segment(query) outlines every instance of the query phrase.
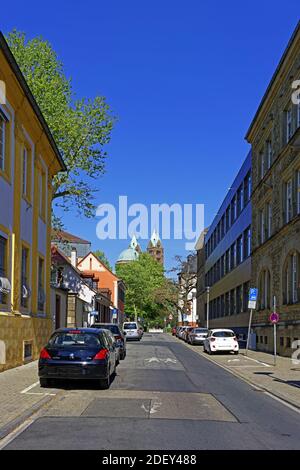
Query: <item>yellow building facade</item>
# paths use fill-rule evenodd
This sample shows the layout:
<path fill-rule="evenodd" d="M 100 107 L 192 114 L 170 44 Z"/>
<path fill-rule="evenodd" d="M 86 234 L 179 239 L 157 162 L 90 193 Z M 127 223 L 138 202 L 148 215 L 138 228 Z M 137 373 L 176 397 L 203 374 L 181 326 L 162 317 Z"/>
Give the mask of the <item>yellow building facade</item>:
<path fill-rule="evenodd" d="M 12 55 L 2 34 L 0 32 L 0 83 L 2 92 L 0 96 L 0 371 L 23 364 L 38 357 L 40 350 L 47 340 L 53 328 L 52 317 L 50 309 L 51 219 L 52 179 L 55 174 L 66 169 L 49 129 Z"/>

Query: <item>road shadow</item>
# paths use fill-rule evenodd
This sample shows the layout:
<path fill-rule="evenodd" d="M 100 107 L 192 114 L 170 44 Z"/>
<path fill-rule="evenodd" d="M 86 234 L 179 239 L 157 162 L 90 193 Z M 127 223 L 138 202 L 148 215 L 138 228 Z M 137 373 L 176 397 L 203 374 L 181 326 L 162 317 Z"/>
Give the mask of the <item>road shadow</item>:
<path fill-rule="evenodd" d="M 285 384 L 290 386 L 295 387 L 300 389 L 300 381 L 296 380 L 284 380 L 274 376 L 273 374 L 275 373 L 271 372 L 254 372 L 255 375 L 261 375 L 268 376 L 273 379 L 272 380 L 276 382 Z"/>
<path fill-rule="evenodd" d="M 97 380 L 91 380 L 87 379 L 81 380 L 80 379 L 76 380 L 53 379 L 50 379 L 50 383 L 49 388 L 54 388 L 60 390 L 101 390 L 101 389 Z M 114 381 L 118 374 L 116 373 L 117 374 L 112 374 L 110 380 L 110 386 L 112 385 Z M 44 390 L 47 390 L 46 386 Z"/>

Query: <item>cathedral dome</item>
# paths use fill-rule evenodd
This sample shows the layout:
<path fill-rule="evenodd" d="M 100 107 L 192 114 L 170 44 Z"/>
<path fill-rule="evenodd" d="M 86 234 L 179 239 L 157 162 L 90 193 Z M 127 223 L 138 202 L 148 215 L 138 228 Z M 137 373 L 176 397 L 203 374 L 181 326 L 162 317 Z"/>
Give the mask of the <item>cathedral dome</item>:
<path fill-rule="evenodd" d="M 117 263 L 124 263 L 137 260 L 139 256 L 139 254 L 134 248 L 130 247 L 121 252 L 117 261 Z"/>

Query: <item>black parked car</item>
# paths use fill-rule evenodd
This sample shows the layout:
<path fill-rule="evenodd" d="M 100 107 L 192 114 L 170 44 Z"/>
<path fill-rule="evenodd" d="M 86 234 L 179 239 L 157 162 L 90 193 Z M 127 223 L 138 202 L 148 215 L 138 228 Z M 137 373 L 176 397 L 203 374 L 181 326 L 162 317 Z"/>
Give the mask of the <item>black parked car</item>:
<path fill-rule="evenodd" d="M 110 323 L 95 323 L 92 327 L 92 328 L 96 328 L 109 329 L 112 333 L 114 336 L 118 346 L 119 346 L 120 350 L 120 358 L 121 360 L 125 359 L 126 355 L 126 338 L 124 334 L 118 324 Z"/>
<path fill-rule="evenodd" d="M 111 375 L 116 372 L 116 365 L 117 359 L 116 346 L 110 333 L 104 330 L 88 328 L 63 328 L 55 331 L 50 338 L 49 342 L 41 352 L 38 367 L 41 388 L 49 386 L 49 379 L 87 379 L 97 380 L 101 388 L 109 388 Z"/>

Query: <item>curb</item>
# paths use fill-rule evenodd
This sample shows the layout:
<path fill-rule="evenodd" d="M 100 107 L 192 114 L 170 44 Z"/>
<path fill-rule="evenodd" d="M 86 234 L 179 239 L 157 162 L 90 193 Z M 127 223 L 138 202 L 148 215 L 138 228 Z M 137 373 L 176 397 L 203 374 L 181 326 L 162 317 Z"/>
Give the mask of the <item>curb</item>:
<path fill-rule="evenodd" d="M 247 378 L 241 375 L 237 372 L 215 361 L 211 357 L 207 357 L 202 351 L 197 351 L 185 342 L 182 342 L 186 347 L 200 356 L 216 365 L 242 380 L 251 386 L 259 390 L 266 392 L 273 398 L 277 400 L 280 400 L 290 407 L 294 407 L 295 411 L 300 412 L 300 404 L 294 402 L 288 399 L 284 396 L 269 389 L 263 386 L 259 385 Z"/>
<path fill-rule="evenodd" d="M 21 415 L 14 419 L 10 421 L 6 424 L 0 428 L 0 447 L 1 445 L 1 441 L 14 431 L 19 427 L 27 420 L 32 416 L 39 411 L 46 405 L 56 397 L 51 396 L 47 396 L 43 398 L 39 401 L 39 402 L 35 404 L 25 412 Z"/>

